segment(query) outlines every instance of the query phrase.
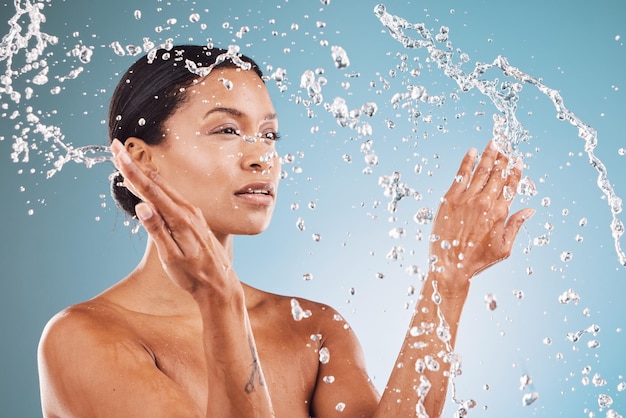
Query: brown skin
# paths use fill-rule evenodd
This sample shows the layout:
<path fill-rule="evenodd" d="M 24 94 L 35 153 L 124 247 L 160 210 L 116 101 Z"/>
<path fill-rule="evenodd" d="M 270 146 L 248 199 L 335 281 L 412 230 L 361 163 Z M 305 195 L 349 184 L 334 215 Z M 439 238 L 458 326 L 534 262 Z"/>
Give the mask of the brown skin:
<path fill-rule="evenodd" d="M 71 307 L 56 315 L 47 326 L 40 343 L 39 358 L 42 401 L 45 417 L 328 417 L 415 417 L 417 402 L 422 402 L 431 418 L 440 416 L 449 379 L 440 372 L 424 371 L 433 388 L 421 401 L 414 388 L 419 384 L 420 374 L 415 371 L 415 360 L 429 354 L 435 357 L 446 345 L 431 333 L 406 337 L 397 360 L 406 367 L 395 367 L 381 399 L 368 378 L 361 349 L 353 332 L 331 307 L 300 299 L 300 306 L 312 315 L 297 321 L 292 314 L 291 298 L 266 293 L 240 282 L 232 268 L 232 235 L 261 233 L 267 226 L 272 214 L 280 169 L 278 159 L 267 155 L 276 150 L 272 136 L 278 124 L 267 90 L 255 74 L 235 69 L 216 70 L 190 90 L 190 99 L 165 122 L 167 137 L 161 145 L 150 146 L 137 137 L 112 144 L 116 165 L 126 179 L 126 185 L 146 202 L 137 206 L 137 213 L 150 237 L 143 260 L 126 278 L 94 299 Z M 470 150 L 460 167 L 461 182 L 454 182 L 441 206 L 432 231 L 443 240 L 460 242 L 447 251 L 435 243 L 430 250 L 442 268 L 428 275 L 410 327 L 424 322 L 438 324 L 437 307 L 431 299 L 434 279 L 444 299 L 439 306 L 450 326 L 452 346 L 471 278 L 480 270 L 508 256 L 519 227 L 534 212 L 528 208 L 508 217 L 510 202 L 501 195 L 504 186 L 515 188 L 522 172 L 518 169 L 502 177 L 507 160 L 489 145 L 472 176 L 476 150 Z M 321 347 L 329 349 L 330 361 L 324 364 L 318 360 Z M 221 77 L 234 81 L 232 90 L 224 89 Z M 264 190 L 269 194 L 241 194 L 249 188 Z M 242 135 L 256 136 L 254 144 L 241 140 Z M 425 348 L 413 348 L 415 342 L 425 342 Z M 339 403 L 346 404 L 342 413 L 336 409 Z M 332 383 L 324 382 L 326 376 L 335 377 Z M 460 251 L 465 255 L 459 266 Z"/>

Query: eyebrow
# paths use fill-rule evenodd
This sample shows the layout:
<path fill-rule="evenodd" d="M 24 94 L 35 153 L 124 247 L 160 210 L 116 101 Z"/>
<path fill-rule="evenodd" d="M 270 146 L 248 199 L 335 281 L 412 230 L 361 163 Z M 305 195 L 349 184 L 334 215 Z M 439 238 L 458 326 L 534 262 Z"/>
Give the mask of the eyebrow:
<path fill-rule="evenodd" d="M 226 113 L 236 117 L 243 117 L 245 114 L 239 110 L 234 108 L 224 107 L 216 107 L 211 109 L 205 113 L 203 119 L 205 119 L 212 114 L 218 112 Z M 274 120 L 278 118 L 278 115 L 275 113 L 269 113 L 264 118 L 265 121 Z"/>

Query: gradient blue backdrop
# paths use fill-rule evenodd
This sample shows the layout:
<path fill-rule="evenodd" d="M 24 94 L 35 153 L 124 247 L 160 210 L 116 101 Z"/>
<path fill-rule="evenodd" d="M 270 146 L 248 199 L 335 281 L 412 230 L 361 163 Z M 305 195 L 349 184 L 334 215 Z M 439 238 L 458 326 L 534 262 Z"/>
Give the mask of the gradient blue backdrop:
<path fill-rule="evenodd" d="M 43 31 L 59 37 L 59 45 L 49 48 L 50 82 L 35 89 L 36 97 L 17 106 L 3 95 L 0 123 L 0 178 L 4 213 L 0 221 L 2 274 L 0 296 L 1 370 L 0 415 L 8 417 L 41 417 L 36 366 L 36 345 L 47 319 L 66 306 L 89 298 L 121 279 L 141 257 L 146 234 L 133 232 L 108 195 L 109 163 L 90 168 L 71 163 L 49 180 L 44 179 L 49 164 L 33 150 L 31 162 L 15 164 L 10 159 L 12 136 L 28 105 L 52 114 L 45 122 L 60 126 L 68 142 L 78 146 L 106 143 L 106 107 L 116 81 L 135 58 L 115 55 L 110 43 L 142 45 L 144 36 L 158 44 L 171 37 L 177 43 L 206 43 L 208 36 L 220 47 L 235 43 L 264 66 L 287 68 L 287 91 L 280 93 L 272 80 L 268 84 L 280 117 L 281 133 L 280 154 L 294 154 L 295 162 L 284 167 L 290 176 L 282 182 L 276 214 L 270 229 L 259 237 L 237 239 L 235 255 L 239 278 L 265 290 L 320 300 L 339 309 L 360 336 L 375 384 L 382 389 L 395 360 L 415 300 L 407 289 L 420 281 L 405 271 L 408 265 L 426 266 L 427 242 L 415 238 L 419 227 L 411 218 L 421 206 L 435 209 L 467 147 L 484 147 L 490 137 L 493 108 L 476 90 L 452 100 L 453 85 L 427 62 L 425 51 L 407 51 L 391 38 L 373 15 L 374 1 L 320 0 L 211 1 L 112 0 L 104 1 L 45 1 Z M 476 278 L 464 313 L 457 350 L 464 358 L 463 374 L 458 380 L 457 397 L 477 400 L 470 416 L 606 416 L 597 403 L 599 394 L 612 396 L 614 410 L 626 415 L 626 396 L 618 387 L 626 380 L 624 295 L 626 291 L 626 269 L 618 264 L 609 229 L 610 216 L 574 128 L 557 120 L 548 100 L 529 86 L 524 87 L 518 115 L 531 131 L 532 140 L 521 149 L 530 154 L 527 173 L 538 185 L 539 195 L 514 207 L 534 206 L 539 211 L 521 234 L 511 258 Z M 598 152 L 619 195 L 626 198 L 626 157 L 618 153 L 626 144 L 623 128 L 626 82 L 626 3 L 619 1 L 475 1 L 387 1 L 388 11 L 435 29 L 448 25 L 452 44 L 470 55 L 472 61 L 490 61 L 502 53 L 511 63 L 561 92 L 568 107 L 599 132 Z M 377 102 L 380 111 L 371 119 L 373 147 L 380 161 L 371 174 L 362 174 L 366 164 L 357 132 L 339 126 L 320 105 L 311 119 L 296 99 L 303 70 L 325 69 L 324 102 L 343 96 L 352 110 L 367 101 Z M 405 109 L 394 110 L 389 101 L 394 93 L 406 91 L 406 83 L 422 84 L 432 93 L 449 97 L 442 107 L 419 105 L 423 114 L 432 116 L 432 123 L 421 121 L 413 133 Z M 425 198 L 421 201 L 402 200 L 393 220 L 377 178 L 396 172 Z M 55 81 L 81 63 L 67 53 L 76 45 L 93 46 L 94 56 L 77 80 Z M 346 71 L 334 68 L 329 46 L 343 45 L 352 63 Z M 602 331 L 572 344 L 565 336 L 597 323 Z M 570 287 L 580 295 L 579 303 L 560 304 L 557 297 Z M 422 65 L 420 78 L 396 69 L 406 52 L 409 68 Z M 5 23 L 14 13 L 13 1 L 0 2 L 0 20 Z M 522 251 L 535 237 L 550 233 L 550 244 Z M 385 255 L 398 244 L 405 248 L 400 261 L 388 261 Z M 493 312 L 485 308 L 484 295 L 495 294 L 499 305 Z M 540 396 L 531 406 L 522 406 L 522 395 L 536 391 Z M 394 240 L 388 233 L 394 227 L 405 227 L 406 237 Z M 530 374 L 533 384 L 520 391 L 520 376 Z M 304 233 L 294 226 L 300 216 L 306 221 Z M 43 153 L 52 148 L 31 135 Z M 561 261 L 561 251 L 572 251 L 572 261 Z M 444 416 L 452 416 L 456 408 L 450 401 Z M 201 21 L 192 24 L 188 17 L 197 11 Z M 593 349 L 586 345 L 594 337 L 601 346 Z M 240 38 L 236 35 L 243 25 L 251 29 Z M 24 89 L 26 77 L 20 78 L 15 87 Z M 48 93 L 57 85 L 63 88 L 58 95 Z M 17 119 L 9 118 L 15 108 L 22 113 Z M 312 233 L 321 233 L 321 242 L 313 241 Z M 524 299 L 515 298 L 514 291 L 524 291 Z M 589 219 L 586 227 L 578 226 L 582 217 Z M 424 167 L 419 175 L 414 172 L 416 163 Z M 596 372 L 603 381 L 591 383 Z M 540 204 L 548 196 L 550 207 Z"/>

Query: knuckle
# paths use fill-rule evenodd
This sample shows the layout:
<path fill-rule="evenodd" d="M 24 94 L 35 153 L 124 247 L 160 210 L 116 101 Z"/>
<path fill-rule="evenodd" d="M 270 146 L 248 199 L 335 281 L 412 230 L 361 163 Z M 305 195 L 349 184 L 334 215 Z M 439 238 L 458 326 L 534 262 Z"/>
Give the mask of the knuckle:
<path fill-rule="evenodd" d="M 474 174 L 477 176 L 481 177 L 486 176 L 491 172 L 491 168 L 489 168 L 483 165 L 480 165 L 476 167 Z"/>

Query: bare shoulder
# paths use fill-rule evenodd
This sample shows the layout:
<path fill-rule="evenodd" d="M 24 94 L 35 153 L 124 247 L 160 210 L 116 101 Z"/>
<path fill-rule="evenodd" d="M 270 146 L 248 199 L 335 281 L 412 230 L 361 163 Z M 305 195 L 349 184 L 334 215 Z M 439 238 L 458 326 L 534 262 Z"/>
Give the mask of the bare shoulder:
<path fill-rule="evenodd" d="M 45 416 L 78 416 L 90 412 L 94 404 L 94 391 L 110 389 L 113 376 L 129 364 L 132 358 L 138 364 L 149 365 L 152 360 L 150 353 L 142 345 L 131 327 L 126 325 L 121 314 L 111 305 L 95 299 L 69 307 L 58 313 L 49 321 L 44 330 L 38 347 L 38 363 L 40 380 L 42 405 Z"/>
<path fill-rule="evenodd" d="M 333 308 L 323 303 L 296 296 L 283 295 L 266 292 L 261 290 L 248 287 L 246 298 L 252 301 L 248 306 L 248 310 L 253 312 L 257 311 L 262 314 L 280 317 L 291 320 L 300 321 L 311 318 L 314 321 L 336 317 L 340 317 L 337 311 Z"/>
<path fill-rule="evenodd" d="M 256 302 L 249 309 L 251 319 L 259 325 L 266 323 L 274 327 L 301 333 L 308 338 L 314 335 L 328 336 L 332 334 L 343 333 L 350 328 L 340 313 L 329 305 L 301 297 L 281 295 L 259 291 L 255 297 Z"/>
<path fill-rule="evenodd" d="M 66 308 L 52 317 L 45 327 L 40 344 L 40 350 L 55 349 L 59 344 L 66 350 L 74 344 L 88 344 L 90 340 L 94 338 L 104 342 L 108 337 L 118 339 L 128 337 L 131 332 L 129 327 L 125 326 L 125 322 L 120 312 L 111 304 L 97 299 L 77 304 Z"/>

